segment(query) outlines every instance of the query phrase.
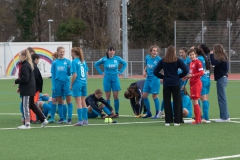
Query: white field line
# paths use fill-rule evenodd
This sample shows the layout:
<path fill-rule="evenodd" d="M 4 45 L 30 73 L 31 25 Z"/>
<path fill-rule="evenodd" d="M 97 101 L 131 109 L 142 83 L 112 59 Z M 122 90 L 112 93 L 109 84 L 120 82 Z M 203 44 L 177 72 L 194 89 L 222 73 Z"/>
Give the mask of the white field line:
<path fill-rule="evenodd" d="M 212 158 L 200 159 L 197 160 L 216 160 L 227 159 L 240 157 L 240 154 L 237 155 L 225 156 Z"/>
<path fill-rule="evenodd" d="M 159 123 L 159 122 L 163 123 L 165 121 L 149 121 L 147 122 L 129 122 L 115 123 L 111 123 L 95 124 L 89 124 L 89 126 L 101 126 L 105 125 L 103 126 L 108 125 L 124 125 L 128 124 L 126 125 L 135 124 L 144 124 L 155 123 Z M 56 126 L 47 126 L 44 128 L 54 128 L 69 127 L 75 127 L 72 125 L 58 125 Z M 18 129 L 17 127 L 15 128 L 0 128 L 0 130 L 14 130 Z M 40 127 L 32 127 L 30 128 L 43 129 Z M 85 127 L 84 125 L 83 127 Z"/>
<path fill-rule="evenodd" d="M 19 113 L 0 113 L 0 115 L 13 115 L 11 116 L 18 115 L 22 115 Z M 120 117 L 136 117 L 133 115 L 120 115 Z M 188 119 L 190 122 L 191 118 L 185 118 L 186 121 L 187 119 L 186 123 L 188 123 Z M 229 118 L 232 120 L 236 120 L 240 119 L 240 118 Z M 236 123 L 234 122 L 238 123 L 238 121 L 229 121 L 234 123 Z M 77 114 L 73 114 L 71 115 L 77 116 Z M 217 119 L 209 119 L 213 121 Z"/>

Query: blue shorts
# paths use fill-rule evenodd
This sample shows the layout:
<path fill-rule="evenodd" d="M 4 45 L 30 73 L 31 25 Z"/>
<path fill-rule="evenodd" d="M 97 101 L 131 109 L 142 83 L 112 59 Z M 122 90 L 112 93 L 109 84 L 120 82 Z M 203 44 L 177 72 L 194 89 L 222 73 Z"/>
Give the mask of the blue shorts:
<path fill-rule="evenodd" d="M 97 114 L 92 111 L 92 113 L 89 113 L 88 111 L 88 118 L 97 118 L 99 116 Z"/>
<path fill-rule="evenodd" d="M 120 85 L 120 81 L 118 75 L 105 75 L 103 79 L 103 87 L 105 92 L 110 92 L 111 90 L 114 91 L 120 91 L 121 89 Z"/>
<path fill-rule="evenodd" d="M 147 79 L 146 80 L 144 84 L 143 91 L 144 92 L 150 93 L 153 94 L 159 94 L 160 86 L 160 79 L 157 78 L 156 80 L 156 78 L 151 80 Z"/>
<path fill-rule="evenodd" d="M 87 94 L 87 88 L 86 84 L 78 83 L 79 84 L 74 83 L 72 87 L 73 95 L 73 97 L 80 97 L 88 95 Z"/>
<path fill-rule="evenodd" d="M 52 98 L 57 98 L 56 94 L 54 94 L 56 93 L 52 91 Z M 62 96 L 62 100 L 66 100 L 66 96 Z"/>
<path fill-rule="evenodd" d="M 209 94 L 210 88 L 210 83 L 211 85 L 210 78 L 202 78 L 204 77 L 201 78 L 202 86 L 201 95 L 204 95 Z"/>
<path fill-rule="evenodd" d="M 56 80 L 55 83 L 55 90 L 54 94 L 56 95 L 53 95 L 57 97 L 66 96 L 71 96 L 72 94 L 71 90 L 70 89 L 70 82 L 65 82 Z"/>

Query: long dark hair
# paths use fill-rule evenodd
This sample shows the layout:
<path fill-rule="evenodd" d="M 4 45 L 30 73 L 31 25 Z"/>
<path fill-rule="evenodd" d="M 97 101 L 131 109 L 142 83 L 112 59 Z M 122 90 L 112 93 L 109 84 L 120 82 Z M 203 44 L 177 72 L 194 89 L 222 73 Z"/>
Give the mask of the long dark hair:
<path fill-rule="evenodd" d="M 210 69 L 210 65 L 208 61 L 206 56 L 201 49 L 197 48 L 195 48 L 197 55 L 199 55 L 203 56 L 203 57 L 205 61 L 206 69 L 209 70 Z"/>
<path fill-rule="evenodd" d="M 223 47 L 221 44 L 215 44 L 213 47 L 215 53 L 214 54 L 214 58 L 218 60 L 219 61 L 227 62 L 228 60 L 228 56 Z"/>
<path fill-rule="evenodd" d="M 125 90 L 124 96 L 126 99 L 130 99 L 132 97 L 136 97 L 137 99 L 137 101 L 139 101 L 138 96 L 139 96 L 137 92 L 136 93 L 137 87 L 137 85 L 135 84 L 133 85 L 132 85 L 126 89 L 128 90 L 126 92 Z"/>
<path fill-rule="evenodd" d="M 200 44 L 199 46 L 201 50 L 202 48 L 202 50 L 206 56 L 210 53 L 210 50 L 204 42 L 203 44 Z"/>
<path fill-rule="evenodd" d="M 112 47 L 110 47 L 106 50 L 106 54 L 107 58 L 109 58 L 108 51 L 115 51 L 115 48 L 111 46 Z"/>
<path fill-rule="evenodd" d="M 176 62 L 178 58 L 176 55 L 176 50 L 174 46 L 172 45 L 170 45 L 167 49 L 165 56 L 163 59 L 163 60 L 165 63 L 169 63 Z"/>

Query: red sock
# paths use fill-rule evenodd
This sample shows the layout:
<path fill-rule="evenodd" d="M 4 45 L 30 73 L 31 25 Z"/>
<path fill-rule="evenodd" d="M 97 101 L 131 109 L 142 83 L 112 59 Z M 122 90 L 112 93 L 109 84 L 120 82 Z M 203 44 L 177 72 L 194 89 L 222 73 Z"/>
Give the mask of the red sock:
<path fill-rule="evenodd" d="M 199 105 L 197 104 L 193 106 L 195 107 L 194 108 L 195 120 L 197 123 L 200 122 L 201 122 L 201 110 Z"/>

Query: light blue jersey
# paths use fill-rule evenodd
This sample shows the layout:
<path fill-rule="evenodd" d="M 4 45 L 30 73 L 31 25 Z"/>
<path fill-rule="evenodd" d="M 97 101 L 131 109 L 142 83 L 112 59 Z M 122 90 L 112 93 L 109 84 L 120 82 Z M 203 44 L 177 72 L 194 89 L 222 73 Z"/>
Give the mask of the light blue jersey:
<path fill-rule="evenodd" d="M 86 62 L 87 61 L 81 62 L 79 58 L 75 58 L 72 62 L 72 74 L 76 73 L 76 75 L 77 75 L 75 80 L 74 83 L 75 85 L 75 83 L 78 84 L 80 83 L 85 84 L 87 83 L 87 74 L 88 68 Z"/>
<path fill-rule="evenodd" d="M 52 79 L 56 80 L 60 80 L 61 81 L 66 82 L 70 81 L 70 77 L 71 73 L 70 75 L 71 64 L 70 60 L 69 60 L 65 58 L 61 59 L 59 59 L 55 60 L 52 64 L 51 71 L 52 75 Z"/>
<path fill-rule="evenodd" d="M 87 81 L 87 72 L 88 68 L 86 62 L 87 61 L 81 62 L 79 58 L 75 58 L 72 62 L 72 74 L 76 74 L 76 78 L 73 84 L 73 88 L 72 86 L 73 91 L 73 95 L 74 97 L 85 96 L 87 95 L 87 85 L 86 87 Z"/>
<path fill-rule="evenodd" d="M 161 59 L 162 58 L 157 55 L 155 58 L 153 58 L 149 55 L 148 54 L 145 58 L 146 71 L 147 75 L 147 79 L 159 79 L 153 74 L 155 67 L 156 69 L 156 67 L 158 63 Z"/>
<path fill-rule="evenodd" d="M 156 67 L 158 63 L 161 59 L 161 57 L 157 56 L 154 58 L 153 58 L 149 55 L 148 54 L 145 58 L 146 71 L 147 75 L 145 83 L 143 88 L 143 92 L 145 92 L 153 94 L 159 94 L 160 86 L 160 82 L 159 78 L 158 78 L 153 74 L 154 70 Z"/>
<path fill-rule="evenodd" d="M 204 95 L 209 94 L 210 86 L 210 71 L 206 69 L 206 63 L 204 57 L 200 55 L 199 57 L 198 55 L 198 59 L 201 61 L 204 71 L 204 75 L 201 76 L 202 88 L 201 95 Z"/>
<path fill-rule="evenodd" d="M 187 55 L 186 59 L 183 59 L 181 56 L 180 58 L 184 63 L 187 67 L 189 71 L 189 66 L 191 61 L 189 57 Z M 186 85 L 187 81 L 182 81 L 182 79 L 180 79 L 180 89 L 181 87 Z M 178 72 L 179 75 L 180 73 L 181 75 L 182 71 L 179 67 Z M 181 89 L 181 91 L 182 91 L 182 90 Z"/>
<path fill-rule="evenodd" d="M 103 64 L 104 66 L 104 74 L 107 75 L 111 75 L 122 74 L 122 73 L 126 67 L 127 65 L 127 64 L 122 58 L 118 56 L 114 56 L 113 58 L 107 58 L 106 56 L 102 58 L 96 62 L 94 64 L 95 67 L 99 73 L 100 74 L 102 75 L 103 73 L 99 66 Z M 120 63 L 121 64 L 123 65 L 120 71 L 118 71 L 118 67 Z"/>
<path fill-rule="evenodd" d="M 70 73 L 71 68 L 71 64 L 70 60 L 69 60 L 65 58 L 61 59 L 58 59 L 53 62 L 52 65 L 51 71 L 52 75 L 52 87 L 53 93 L 54 93 L 56 97 L 63 96 L 69 96 L 72 94 L 70 90 L 70 79 L 71 71 Z"/>

